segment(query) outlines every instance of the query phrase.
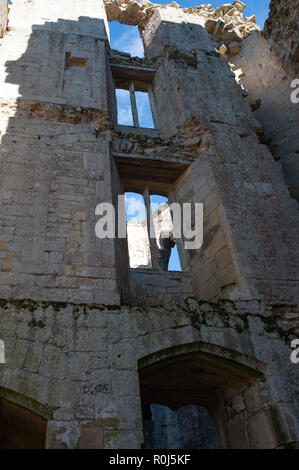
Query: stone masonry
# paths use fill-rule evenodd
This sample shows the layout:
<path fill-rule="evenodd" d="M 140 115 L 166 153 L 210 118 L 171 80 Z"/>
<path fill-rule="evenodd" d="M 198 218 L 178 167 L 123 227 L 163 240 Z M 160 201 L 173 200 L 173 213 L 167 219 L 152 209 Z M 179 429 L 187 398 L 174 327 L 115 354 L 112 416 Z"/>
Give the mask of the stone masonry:
<path fill-rule="evenodd" d="M 289 1 L 283 0 L 272 0 L 270 4 L 270 14 L 265 24 L 263 35 L 270 43 L 274 48 L 276 53 L 279 57 L 283 64 L 283 66 L 295 76 L 298 76 L 299 68 L 299 14 L 298 1 L 296 0 Z"/>
<path fill-rule="evenodd" d="M 0 31 L 6 32 L 0 43 L 0 339 L 5 343 L 5 363 L 0 365 L 0 448 L 44 447 L 48 448 L 141 449 L 161 440 L 161 416 L 145 417 L 152 404 L 170 408 L 167 420 L 179 415 L 184 422 L 183 408 L 192 405 L 206 409 L 211 421 L 212 448 L 298 448 L 298 365 L 291 361 L 292 341 L 299 337 L 298 281 L 298 211 L 296 182 L 298 138 L 298 104 L 290 103 L 290 86 L 297 58 L 290 35 L 273 32 L 273 19 L 283 3 L 289 4 L 295 21 L 297 2 L 271 2 L 272 13 L 262 34 L 252 18 L 243 18 L 244 4 L 238 1 L 214 9 L 209 5 L 183 9 L 176 3 L 160 6 L 147 1 L 95 0 L 12 0 L 6 31 L 6 2 L 0 1 Z M 160 194 L 181 205 L 188 202 L 204 203 L 204 232 L 202 248 L 193 250 L 180 250 L 183 271 L 178 273 L 129 267 L 128 244 L 126 238 L 96 238 L 97 204 L 111 202 L 117 208 L 118 196 L 128 191 L 145 192 Z M 117 125 L 115 89 L 133 82 L 137 89 L 149 91 L 156 127 L 152 129 Z M 138 25 L 145 49 L 145 59 L 135 58 L 110 49 L 108 20 Z M 170 430 L 169 445 L 175 446 Z"/>
<path fill-rule="evenodd" d="M 4 35 L 7 29 L 8 11 L 8 4 L 6 0 L 0 0 L 0 37 L 1 39 Z"/>

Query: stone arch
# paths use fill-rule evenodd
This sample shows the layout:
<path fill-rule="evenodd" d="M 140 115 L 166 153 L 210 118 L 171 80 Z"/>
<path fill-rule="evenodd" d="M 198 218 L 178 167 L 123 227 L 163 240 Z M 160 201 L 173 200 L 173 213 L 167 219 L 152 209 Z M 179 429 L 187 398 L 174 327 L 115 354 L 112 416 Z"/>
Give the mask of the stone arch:
<path fill-rule="evenodd" d="M 204 406 L 209 412 L 215 435 L 215 448 L 276 448 L 277 442 L 270 412 L 267 408 L 265 396 L 261 394 L 261 385 L 265 380 L 266 369 L 264 364 L 251 357 L 228 349 L 202 342 L 198 342 L 166 349 L 138 360 L 141 400 L 143 411 L 148 405 L 155 404 L 164 405 L 173 410 L 177 410 L 186 405 Z"/>
<path fill-rule="evenodd" d="M 0 387 L 0 449 L 43 449 L 46 447 L 47 423 L 49 416 L 47 408 L 35 401 L 11 390 Z"/>

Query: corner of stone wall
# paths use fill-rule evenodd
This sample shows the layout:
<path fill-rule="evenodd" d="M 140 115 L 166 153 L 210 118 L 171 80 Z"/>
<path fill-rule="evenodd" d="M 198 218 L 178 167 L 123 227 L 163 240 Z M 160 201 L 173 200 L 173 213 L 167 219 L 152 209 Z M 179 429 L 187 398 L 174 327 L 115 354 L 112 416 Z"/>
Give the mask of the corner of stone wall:
<path fill-rule="evenodd" d="M 1 39 L 4 35 L 7 29 L 8 25 L 8 10 L 9 12 L 8 5 L 8 0 L 0 0 L 0 37 Z"/>

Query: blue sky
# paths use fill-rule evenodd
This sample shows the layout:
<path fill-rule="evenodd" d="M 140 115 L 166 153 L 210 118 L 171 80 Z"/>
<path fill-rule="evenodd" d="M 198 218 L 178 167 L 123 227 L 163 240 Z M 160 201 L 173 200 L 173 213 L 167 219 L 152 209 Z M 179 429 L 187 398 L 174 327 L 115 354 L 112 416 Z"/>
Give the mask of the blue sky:
<path fill-rule="evenodd" d="M 146 215 L 145 206 L 143 196 L 135 193 L 130 192 L 126 194 L 126 212 L 128 221 L 140 222 L 146 219 Z M 181 267 L 178 252 L 176 245 L 172 250 L 168 268 L 171 271 L 181 271 Z M 155 195 L 151 195 L 150 197 L 152 208 L 152 212 L 155 212 L 159 206 L 167 202 L 167 198 L 163 196 Z"/>
<path fill-rule="evenodd" d="M 114 21 L 110 23 L 111 47 L 114 49 L 120 50 L 125 52 L 129 52 L 132 56 L 143 56 L 143 48 L 141 39 L 137 27 L 122 25 Z M 257 23 L 262 29 L 264 24 L 264 23 L 268 16 L 270 0 L 248 0 L 244 2 L 247 6 L 243 13 L 246 16 L 256 15 Z M 177 2 L 179 4 L 183 7 L 193 7 L 205 3 L 205 0 L 201 1 L 182 0 Z M 215 8 L 225 3 L 234 3 L 224 0 L 216 0 L 210 2 L 214 8 Z M 154 0 L 153 3 L 162 4 L 171 3 L 171 0 L 165 1 Z"/>
<path fill-rule="evenodd" d="M 267 18 L 269 9 L 270 0 L 247 0 L 245 2 L 247 6 L 246 10 L 244 12 L 246 16 L 250 16 L 256 13 L 257 19 L 257 23 L 262 27 L 266 18 Z M 182 0 L 176 2 L 183 7 L 193 7 L 200 4 L 205 2 L 196 1 Z M 210 2 L 214 8 L 215 8 L 225 3 L 229 3 L 224 0 L 216 0 Z M 171 0 L 165 1 L 154 0 L 153 3 L 164 4 L 171 3 Z M 11 0 L 8 1 L 11 3 Z"/>
<path fill-rule="evenodd" d="M 115 21 L 109 23 L 110 31 L 110 38 L 111 48 L 130 53 L 133 56 L 144 57 L 142 41 L 139 34 L 138 27 L 123 25 Z M 246 4 L 247 6 L 243 13 L 246 16 L 256 15 L 258 25 L 262 28 L 267 17 L 268 17 L 270 0 L 247 0 Z M 129 93 L 124 90 L 117 90 L 118 116 L 118 123 L 124 125 L 133 125 Z M 150 108 L 147 96 L 143 93 L 137 93 L 137 101 L 138 113 L 140 120 L 140 126 L 152 128 L 153 124 Z M 183 7 L 193 7 L 205 2 L 186 0 L 182 0 L 178 3 Z M 225 0 L 216 0 L 211 2 L 212 6 L 215 8 L 225 3 Z M 152 3 L 167 4 L 172 0 L 164 1 L 157 0 Z"/>

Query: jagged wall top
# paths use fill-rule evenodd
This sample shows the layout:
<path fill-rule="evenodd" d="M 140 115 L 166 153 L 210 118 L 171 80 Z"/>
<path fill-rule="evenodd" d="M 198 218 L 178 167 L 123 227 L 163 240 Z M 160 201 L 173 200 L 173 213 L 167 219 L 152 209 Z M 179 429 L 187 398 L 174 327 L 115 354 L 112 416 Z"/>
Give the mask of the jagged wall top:
<path fill-rule="evenodd" d="M 9 6 L 9 26 L 12 31 L 16 29 L 24 30 L 25 29 L 31 30 L 37 26 L 47 24 L 48 29 L 52 29 L 50 23 L 53 23 L 53 30 L 57 31 L 63 29 L 64 32 L 70 33 L 81 34 L 104 35 L 103 30 L 103 24 L 106 20 L 106 14 L 102 0 L 53 0 L 49 1 L 41 0 L 13 0 Z M 70 22 L 78 22 L 77 26 Z M 4 1 L 0 0 L 0 5 Z M 82 25 L 85 21 L 85 26 Z"/>
<path fill-rule="evenodd" d="M 7 28 L 8 12 L 8 1 L 6 0 L 0 0 L 0 38 L 4 36 L 5 33 Z"/>
<path fill-rule="evenodd" d="M 266 21 L 263 33 L 264 37 L 269 41 L 274 48 L 276 53 L 280 58 L 286 70 L 297 76 L 299 72 L 299 0 L 271 0 L 269 17 Z"/>
<path fill-rule="evenodd" d="M 223 40 L 225 44 L 233 41 L 241 41 L 247 37 L 253 30 L 259 29 L 255 22 L 256 20 L 255 16 L 244 18 L 243 13 L 246 5 L 240 1 L 234 1 L 233 4 L 225 4 L 215 9 L 209 4 L 204 4 L 191 8 L 182 8 L 175 2 L 164 5 L 156 4 L 152 3 L 148 0 L 136 1 L 138 0 L 104 0 L 107 16 L 109 21 L 115 20 L 130 25 L 138 25 L 142 31 L 146 24 L 154 13 L 158 10 L 170 8 L 175 8 L 186 14 L 198 16 L 202 17 L 207 28 L 210 33 Z"/>
<path fill-rule="evenodd" d="M 164 5 L 156 4 L 152 3 L 148 0 L 136 1 L 138 0 L 104 0 L 107 16 L 109 21 L 114 20 L 130 25 L 138 25 L 142 31 L 151 17 L 158 10 L 163 10 L 173 8 L 180 10 L 180 13 L 194 16 L 201 17 L 208 31 L 227 45 L 233 41 L 241 42 L 244 39 L 254 30 L 259 28 L 255 23 L 255 16 L 248 18 L 244 18 L 243 13 L 246 5 L 240 1 L 234 1 L 233 4 L 225 4 L 215 9 L 209 4 L 204 4 L 191 8 L 182 8 L 175 2 Z M 38 16 L 45 16 L 54 20 L 47 10 L 52 8 L 51 4 L 28 1 L 13 5 L 15 12 L 13 18 L 19 27 L 24 26 L 24 20 L 31 23 L 38 22 Z M 72 6 L 72 19 L 76 9 L 86 15 L 101 17 L 106 16 L 94 11 L 94 2 L 89 1 L 77 0 Z M 4 34 L 7 24 L 7 0 L 0 0 L 0 38 Z M 56 16 L 60 18 L 64 17 L 70 13 L 63 3 L 62 4 Z M 87 5 L 91 5 L 91 12 L 87 11 Z M 102 3 L 98 2 L 97 8 L 101 9 Z M 34 22 L 32 16 L 36 16 Z M 26 10 L 22 11 L 26 6 Z"/>

